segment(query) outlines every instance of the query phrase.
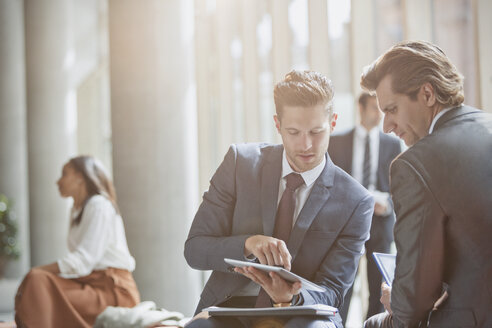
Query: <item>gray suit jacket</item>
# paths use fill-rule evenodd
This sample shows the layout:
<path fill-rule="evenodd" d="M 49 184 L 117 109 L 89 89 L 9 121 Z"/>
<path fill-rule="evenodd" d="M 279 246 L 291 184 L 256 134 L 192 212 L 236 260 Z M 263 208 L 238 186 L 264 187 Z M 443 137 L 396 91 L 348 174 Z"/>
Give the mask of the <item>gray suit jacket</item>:
<path fill-rule="evenodd" d="M 430 327 L 492 327 L 492 116 L 470 107 L 460 106 L 446 113 L 437 121 L 433 133 L 423 138 L 392 162 L 391 169 L 391 192 L 396 212 L 395 239 L 397 250 L 397 263 L 391 298 L 394 327 L 417 327 L 419 323 L 429 321 Z M 441 294 L 443 283 L 449 285 L 449 297 L 437 311 L 429 312 Z"/>
<path fill-rule="evenodd" d="M 283 146 L 263 144 L 243 144 L 231 146 L 223 161 L 212 178 L 209 189 L 203 196 L 203 201 L 196 214 L 185 247 L 185 257 L 191 267 L 201 270 L 214 270 L 203 291 L 196 312 L 205 307 L 221 303 L 246 285 L 251 280 L 231 271 L 223 258 L 243 259 L 245 239 L 256 234 L 272 236 L 277 206 L 279 181 L 281 177 L 281 167 Z M 293 228 L 287 246 L 293 258 L 291 271 L 326 288 L 326 292 L 315 292 L 302 289 L 301 293 L 305 304 L 322 303 L 337 307 L 342 303 L 344 294 L 353 282 L 359 259 L 363 251 L 363 246 L 368 237 L 374 202 L 368 192 L 346 173 L 334 165 L 327 155 L 327 164 L 315 184 Z"/>

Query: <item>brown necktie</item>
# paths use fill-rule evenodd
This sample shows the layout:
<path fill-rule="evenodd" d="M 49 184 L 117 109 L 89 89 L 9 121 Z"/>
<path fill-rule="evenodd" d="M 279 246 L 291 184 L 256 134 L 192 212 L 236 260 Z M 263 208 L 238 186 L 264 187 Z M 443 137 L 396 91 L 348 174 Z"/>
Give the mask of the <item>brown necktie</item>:
<path fill-rule="evenodd" d="M 301 175 L 296 173 L 291 173 L 286 176 L 286 188 L 283 193 L 278 206 L 274 228 L 273 237 L 280 239 L 287 243 L 292 229 L 295 209 L 295 192 L 304 182 L 304 181 Z M 261 288 L 256 301 L 255 307 L 270 307 L 271 305 L 269 295 Z"/>

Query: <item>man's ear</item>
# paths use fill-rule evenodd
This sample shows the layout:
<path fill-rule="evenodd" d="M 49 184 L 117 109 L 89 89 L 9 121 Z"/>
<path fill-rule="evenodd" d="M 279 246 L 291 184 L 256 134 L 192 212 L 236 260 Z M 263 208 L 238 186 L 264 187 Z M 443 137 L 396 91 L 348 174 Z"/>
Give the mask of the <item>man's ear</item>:
<path fill-rule="evenodd" d="M 424 102 L 428 107 L 433 107 L 436 102 L 435 92 L 433 87 L 431 83 L 427 82 L 422 85 L 420 89 L 420 93 Z"/>
<path fill-rule="evenodd" d="M 336 125 L 337 117 L 338 119 L 338 114 L 334 112 L 332 115 L 332 117 L 330 123 L 330 133 L 333 132 L 334 129 Z"/>
<path fill-rule="evenodd" d="M 278 132 L 280 133 L 280 120 L 276 114 L 272 117 L 274 118 L 275 126 Z"/>

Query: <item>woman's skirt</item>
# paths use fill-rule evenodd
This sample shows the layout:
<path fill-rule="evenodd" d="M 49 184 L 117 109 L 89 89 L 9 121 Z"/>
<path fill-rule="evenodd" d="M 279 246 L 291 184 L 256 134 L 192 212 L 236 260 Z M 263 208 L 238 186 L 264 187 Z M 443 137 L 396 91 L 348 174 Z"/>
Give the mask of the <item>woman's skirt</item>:
<path fill-rule="evenodd" d="M 44 327 L 92 327 L 97 316 L 108 306 L 132 307 L 140 302 L 140 296 L 135 282 L 131 273 L 125 270 L 113 268 L 102 270 L 93 271 L 90 275 L 73 279 L 62 278 L 56 274 L 34 267 L 25 277 L 18 290 L 15 300 L 15 320 L 19 328 Z"/>

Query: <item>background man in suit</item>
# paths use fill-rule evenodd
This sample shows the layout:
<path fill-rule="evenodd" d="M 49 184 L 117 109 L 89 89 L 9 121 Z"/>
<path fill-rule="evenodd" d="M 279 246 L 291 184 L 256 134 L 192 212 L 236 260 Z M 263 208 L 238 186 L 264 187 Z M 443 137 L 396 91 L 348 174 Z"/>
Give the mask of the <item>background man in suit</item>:
<path fill-rule="evenodd" d="M 376 97 L 367 93 L 363 93 L 359 96 L 358 103 L 360 118 L 360 124 L 344 133 L 332 135 L 328 150 L 330 157 L 334 163 L 352 176 L 373 194 L 375 201 L 374 215 L 372 221 L 369 240 L 365 243 L 367 262 L 367 276 L 369 287 L 369 305 L 366 318 L 383 311 L 383 306 L 380 301 L 382 277 L 372 256 L 373 252 L 389 253 L 393 239 L 394 215 L 393 206 L 389 193 L 389 167 L 391 162 L 401 151 L 401 145 L 397 138 L 384 134 L 379 128 L 382 114 L 377 105 Z M 346 320 L 352 294 L 352 286 L 345 297 L 340 313 L 344 324 Z"/>
<path fill-rule="evenodd" d="M 464 105 L 463 78 L 441 49 L 427 42 L 411 42 L 407 41 L 394 46 L 367 68 L 362 76 L 361 85 L 367 90 L 375 90 L 381 110 L 385 113 L 384 128 L 385 133 L 393 132 L 402 139 L 410 148 L 393 161 L 390 171 L 391 192 L 396 214 L 394 234 L 397 250 L 395 277 L 391 288 L 384 286 L 382 301 L 389 312 L 372 317 L 366 323 L 366 327 L 414 327 L 427 325 L 431 327 L 492 327 L 492 249 L 490 239 L 492 232 L 492 115 Z"/>
<path fill-rule="evenodd" d="M 234 306 L 293 306 L 319 303 L 339 307 L 346 291 L 352 284 L 364 244 L 368 237 L 374 202 L 369 193 L 356 181 L 342 170 L 334 165 L 327 154 L 330 134 L 335 126 L 337 117 L 332 108 L 333 89 L 330 81 L 319 73 L 308 71 L 292 71 L 275 86 L 274 95 L 276 110 L 274 121 L 283 141 L 283 145 L 257 144 L 232 145 L 213 177 L 195 217 L 185 245 L 185 258 L 194 269 L 214 270 L 202 293 L 197 312 L 211 305 Z M 224 262 L 224 258 L 245 260 L 256 258 L 262 264 L 279 265 L 324 287 L 326 292 L 315 292 L 307 290 L 298 282 L 290 284 L 275 274 L 268 275 L 251 267 L 244 270 L 231 268 Z M 194 320 L 188 327 L 249 327 L 252 322 L 241 318 L 225 319 L 208 318 Z M 295 317 L 284 323 L 288 327 L 343 327 L 339 315 L 329 321 L 308 317 Z M 294 204 L 285 207 L 284 199 L 293 199 Z M 292 177 L 300 183 L 292 187 Z"/>

